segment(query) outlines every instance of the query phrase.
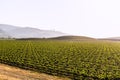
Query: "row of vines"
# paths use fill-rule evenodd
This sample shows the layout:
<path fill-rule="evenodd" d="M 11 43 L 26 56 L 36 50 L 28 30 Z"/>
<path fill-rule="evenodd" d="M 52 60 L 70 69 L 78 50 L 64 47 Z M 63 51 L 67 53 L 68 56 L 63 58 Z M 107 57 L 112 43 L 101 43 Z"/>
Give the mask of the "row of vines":
<path fill-rule="evenodd" d="M 63 41 L 41 40 L 37 41 L 23 40 L 1 40 L 0 43 L 0 62 L 19 67 L 27 69 L 36 70 L 34 71 L 42 72 L 53 75 L 63 76 L 64 77 L 68 77 L 74 80 L 89 80 L 108 79 L 119 79 L 120 77 L 120 43 L 118 42 L 113 42 L 95 41 L 96 42 L 90 41 L 73 42 L 71 41 Z"/>

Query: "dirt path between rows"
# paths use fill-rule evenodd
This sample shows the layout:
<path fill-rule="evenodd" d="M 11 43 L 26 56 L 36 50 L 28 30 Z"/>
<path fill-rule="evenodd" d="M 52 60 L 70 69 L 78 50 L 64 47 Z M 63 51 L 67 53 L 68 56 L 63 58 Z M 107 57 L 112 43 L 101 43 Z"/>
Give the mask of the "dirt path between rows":
<path fill-rule="evenodd" d="M 71 80 L 67 78 L 62 78 L 55 76 L 48 75 L 43 73 L 39 73 L 32 71 L 22 69 L 10 66 L 4 64 L 0 64 L 0 80 Z"/>

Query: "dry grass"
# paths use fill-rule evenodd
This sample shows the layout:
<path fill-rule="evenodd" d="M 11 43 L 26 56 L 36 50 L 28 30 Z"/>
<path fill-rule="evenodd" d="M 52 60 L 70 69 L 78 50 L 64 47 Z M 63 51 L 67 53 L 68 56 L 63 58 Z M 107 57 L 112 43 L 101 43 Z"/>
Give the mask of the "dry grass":
<path fill-rule="evenodd" d="M 10 66 L 4 64 L 0 64 L 0 80 L 71 80 L 67 78 L 56 77 L 58 76 L 52 76 L 47 74 L 34 72 L 33 71 L 25 70 L 18 68 Z"/>

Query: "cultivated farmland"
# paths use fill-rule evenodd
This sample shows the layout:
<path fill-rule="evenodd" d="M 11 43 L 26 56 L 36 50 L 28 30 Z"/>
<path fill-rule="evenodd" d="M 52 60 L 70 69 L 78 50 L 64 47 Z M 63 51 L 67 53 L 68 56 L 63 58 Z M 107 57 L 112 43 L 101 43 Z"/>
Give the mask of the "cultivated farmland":
<path fill-rule="evenodd" d="M 19 67 L 32 70 L 39 72 L 43 72 L 48 74 L 66 77 L 68 77 L 74 80 L 81 80 L 85 79 L 89 80 L 100 79 L 119 79 L 120 77 L 120 44 L 119 42 L 101 41 L 69 41 L 49 40 L 0 40 L 0 62 L 3 63 Z"/>

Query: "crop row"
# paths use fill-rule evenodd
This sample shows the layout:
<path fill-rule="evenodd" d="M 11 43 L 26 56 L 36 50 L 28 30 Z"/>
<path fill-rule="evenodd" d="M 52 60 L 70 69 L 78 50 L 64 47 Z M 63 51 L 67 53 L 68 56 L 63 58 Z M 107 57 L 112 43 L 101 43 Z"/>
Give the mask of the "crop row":
<path fill-rule="evenodd" d="M 0 62 L 16 66 L 23 68 L 34 70 L 40 72 L 42 72 L 54 75 L 64 76 L 68 77 L 72 79 L 78 80 L 87 79 L 116 79 L 120 78 L 120 43 L 114 42 L 108 42 L 98 41 L 94 42 L 90 41 L 80 42 L 54 41 L 49 40 L 43 41 L 44 40 L 36 41 L 32 41 L 28 40 L 24 41 L 20 40 L 1 40 L 0 43 Z"/>

